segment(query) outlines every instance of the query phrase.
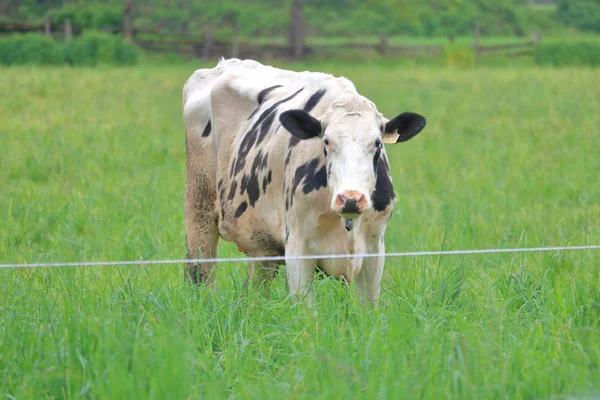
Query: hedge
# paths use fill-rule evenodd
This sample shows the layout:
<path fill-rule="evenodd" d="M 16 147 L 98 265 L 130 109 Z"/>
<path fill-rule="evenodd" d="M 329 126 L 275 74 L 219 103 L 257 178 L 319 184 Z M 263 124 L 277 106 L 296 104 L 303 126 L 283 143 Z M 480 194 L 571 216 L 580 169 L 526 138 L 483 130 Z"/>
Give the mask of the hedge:
<path fill-rule="evenodd" d="M 0 39 L 0 65 L 62 65 L 60 64 L 94 66 L 100 63 L 114 65 L 132 65 L 137 63 L 141 51 L 134 45 L 118 36 L 100 32 L 89 31 L 70 41 L 59 42 L 41 34 L 33 33 L 21 35 L 13 35 Z"/>
<path fill-rule="evenodd" d="M 535 46 L 534 53 L 534 62 L 538 65 L 565 66 L 600 66 L 600 41 L 586 40 L 578 41 L 542 42 Z"/>

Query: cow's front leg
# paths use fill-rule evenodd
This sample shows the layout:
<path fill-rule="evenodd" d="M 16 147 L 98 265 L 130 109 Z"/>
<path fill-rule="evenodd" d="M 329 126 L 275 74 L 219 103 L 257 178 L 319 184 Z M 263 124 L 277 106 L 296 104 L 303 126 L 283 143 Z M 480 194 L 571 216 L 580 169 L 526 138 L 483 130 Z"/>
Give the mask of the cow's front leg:
<path fill-rule="evenodd" d="M 368 246 L 368 252 L 381 254 L 381 256 L 369 257 L 364 258 L 361 270 L 356 279 L 356 283 L 363 302 L 369 302 L 376 306 L 380 294 L 381 282 L 384 268 L 385 252 L 385 246 L 383 240 L 379 240 L 377 244 L 373 246 Z"/>
<path fill-rule="evenodd" d="M 290 292 L 294 298 L 294 302 L 297 303 L 305 298 L 309 306 L 312 305 L 312 298 L 313 296 L 311 288 L 315 270 L 314 264 L 314 260 L 299 259 L 295 257 L 300 257 L 304 255 L 303 248 L 292 242 L 288 242 L 286 249 L 286 265 L 287 279 Z"/>

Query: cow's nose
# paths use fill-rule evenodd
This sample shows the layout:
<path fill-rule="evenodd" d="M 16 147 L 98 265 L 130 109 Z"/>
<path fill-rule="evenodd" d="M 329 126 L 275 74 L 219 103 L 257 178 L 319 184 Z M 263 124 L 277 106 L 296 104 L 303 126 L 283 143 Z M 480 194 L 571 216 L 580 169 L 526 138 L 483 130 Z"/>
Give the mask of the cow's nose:
<path fill-rule="evenodd" d="M 339 213 L 358 214 L 363 212 L 366 204 L 366 200 L 364 194 L 354 191 L 349 191 L 347 192 L 343 192 L 337 195 L 336 200 L 336 205 Z"/>
<path fill-rule="evenodd" d="M 345 213 L 359 213 L 360 211 L 358 207 L 358 203 L 357 199 L 353 198 L 349 199 L 348 198 L 342 208 L 342 212 Z"/>

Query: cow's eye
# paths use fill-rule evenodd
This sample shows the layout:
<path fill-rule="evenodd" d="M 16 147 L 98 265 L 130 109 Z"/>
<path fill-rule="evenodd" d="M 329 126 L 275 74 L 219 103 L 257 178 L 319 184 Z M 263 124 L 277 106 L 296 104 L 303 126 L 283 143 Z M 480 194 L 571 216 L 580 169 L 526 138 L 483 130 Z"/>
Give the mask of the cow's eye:
<path fill-rule="evenodd" d="M 329 140 L 326 138 L 324 138 L 323 141 L 326 146 L 329 145 Z"/>
<path fill-rule="evenodd" d="M 383 145 L 381 139 L 377 139 L 375 142 L 375 147 L 381 149 Z"/>

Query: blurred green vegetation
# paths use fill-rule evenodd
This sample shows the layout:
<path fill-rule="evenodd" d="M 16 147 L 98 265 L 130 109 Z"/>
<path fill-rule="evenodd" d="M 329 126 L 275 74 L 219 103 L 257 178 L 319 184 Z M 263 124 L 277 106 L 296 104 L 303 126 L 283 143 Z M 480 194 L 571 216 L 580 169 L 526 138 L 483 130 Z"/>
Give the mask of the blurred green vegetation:
<path fill-rule="evenodd" d="M 596 65 L 600 52 L 597 45 L 600 29 L 600 0 L 555 0 L 541 5 L 529 0 L 425 0 L 417 2 L 409 0 L 304 0 L 303 13 L 307 26 L 306 45 L 315 50 L 305 58 L 316 61 L 334 58 L 339 61 L 445 65 L 463 67 L 473 66 L 476 60 L 473 48 L 473 31 L 476 24 L 480 27 L 482 45 L 521 43 L 529 42 L 534 34 L 541 33 L 542 45 L 537 47 L 533 56 L 525 49 L 518 58 L 507 57 L 507 52 L 487 54 L 476 62 L 491 65 L 527 64 L 552 65 Z M 50 64 L 93 65 L 100 63 L 117 64 L 136 64 L 140 51 L 116 37 L 90 31 L 119 32 L 122 24 L 125 0 L 4 0 L 0 6 L 0 21 L 11 19 L 39 24 L 47 14 L 55 25 L 61 26 L 69 18 L 75 30 L 86 32 L 85 36 L 71 43 L 63 44 L 34 35 L 1 39 L 0 64 Z M 133 0 L 133 23 L 136 40 L 160 42 L 187 38 L 201 42 L 209 27 L 213 40 L 229 41 L 238 33 L 240 42 L 256 45 L 287 45 L 292 0 L 171 0 L 167 3 L 157 0 Z M 445 48 L 440 54 L 409 57 L 381 56 L 376 49 L 358 49 L 342 48 L 347 43 L 376 45 L 385 34 L 389 46 L 439 45 Z M 171 58 L 177 63 L 183 62 L 175 56 L 148 54 L 149 61 Z M 315 47 L 328 46 L 325 50 Z"/>
<path fill-rule="evenodd" d="M 58 65 L 63 64 L 93 66 L 98 64 L 119 65 L 133 65 L 137 63 L 141 51 L 134 45 L 118 36 L 96 31 L 85 31 L 83 35 L 70 41 L 60 42 L 41 34 L 33 33 L 22 35 L 11 35 L 0 39 L 0 65 Z"/>
<path fill-rule="evenodd" d="M 555 41 L 550 41 L 542 43 L 535 47 L 534 54 L 534 62 L 538 65 L 565 66 L 600 66 L 600 40 L 588 40 L 581 40 L 571 41 L 567 40 Z"/>
<path fill-rule="evenodd" d="M 540 6 L 529 0 L 423 0 L 418 2 L 410 0 L 304 0 L 304 14 L 311 34 L 322 36 L 357 35 L 403 35 L 432 37 L 469 35 L 478 21 L 483 35 L 510 35 L 525 36 L 537 30 L 548 34 L 561 32 L 569 28 L 600 32 L 600 0 L 556 0 L 555 5 Z M 289 22 L 291 0 L 173 0 L 166 2 L 159 0 L 134 1 L 134 25 L 138 28 L 159 28 L 167 32 L 188 33 L 200 33 L 211 24 L 217 37 L 231 36 L 235 26 L 245 35 L 285 35 Z M 69 17 L 75 26 L 90 28 L 121 25 L 124 0 L 80 0 L 76 2 L 65 0 L 3 0 L 0 13 L 16 19 L 39 22 L 46 13 L 60 23 Z"/>

